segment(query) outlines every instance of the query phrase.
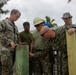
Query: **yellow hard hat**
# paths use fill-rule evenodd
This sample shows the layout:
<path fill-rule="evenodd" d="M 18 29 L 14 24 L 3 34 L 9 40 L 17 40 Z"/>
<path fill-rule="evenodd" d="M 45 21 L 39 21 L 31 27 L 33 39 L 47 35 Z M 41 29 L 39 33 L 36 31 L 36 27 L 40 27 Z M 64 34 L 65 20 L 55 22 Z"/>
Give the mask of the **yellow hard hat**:
<path fill-rule="evenodd" d="M 42 18 L 38 17 L 36 17 L 33 22 L 34 26 L 40 24 L 40 23 L 44 23 L 44 20 Z"/>

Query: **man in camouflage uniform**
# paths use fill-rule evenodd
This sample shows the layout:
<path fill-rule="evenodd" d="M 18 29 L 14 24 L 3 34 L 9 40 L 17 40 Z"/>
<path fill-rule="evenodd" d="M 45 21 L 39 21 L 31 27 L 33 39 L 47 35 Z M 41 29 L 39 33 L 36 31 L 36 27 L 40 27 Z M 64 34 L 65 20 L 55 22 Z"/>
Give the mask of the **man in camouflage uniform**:
<path fill-rule="evenodd" d="M 14 9 L 11 11 L 11 12 L 9 17 L 1 21 L 0 22 L 0 59 L 2 71 L 2 74 L 0 75 L 13 75 L 13 61 L 12 61 L 13 59 L 12 54 L 13 56 L 14 49 L 18 43 L 18 36 L 19 32 L 18 34 L 18 29 L 15 24 L 14 21 L 15 21 L 19 18 L 21 14 L 18 10 Z"/>
<path fill-rule="evenodd" d="M 73 24 L 72 23 L 72 17 L 69 12 L 65 12 L 67 13 L 64 13 L 62 18 L 65 24 L 62 26 L 65 30 L 67 30 L 73 26 L 75 25 Z M 67 61 L 68 63 L 67 56 L 67 52 L 66 55 L 63 51 L 59 51 L 61 52 L 61 58 L 60 56 L 61 60 L 60 59 L 61 63 L 61 66 L 60 64 L 61 70 L 61 74 L 64 75 L 65 75 L 66 71 L 66 69 L 68 66 Z M 64 50 L 67 51 L 67 48 Z"/>
<path fill-rule="evenodd" d="M 45 39 L 42 37 L 41 37 L 39 32 L 42 27 L 44 24 L 44 23 L 43 19 L 42 19 L 38 17 L 37 16 L 34 20 L 34 26 L 35 26 L 37 30 L 36 29 L 33 33 L 34 42 L 34 46 L 33 53 L 30 53 L 30 56 L 33 57 L 33 64 L 34 68 L 33 66 L 34 71 L 34 75 L 44 75 L 42 74 L 47 75 L 52 75 L 51 72 L 51 64 L 53 60 L 52 60 L 54 58 L 52 56 L 53 54 L 52 47 L 49 48 L 51 49 L 45 50 L 45 45 L 46 39 Z M 49 52 L 50 54 L 49 50 L 52 52 L 50 56 L 49 56 Z M 51 60 L 50 58 L 51 57 L 52 58 Z"/>
<path fill-rule="evenodd" d="M 24 31 L 23 31 L 19 33 L 20 37 L 20 44 L 25 45 L 29 45 L 29 52 L 32 52 L 33 41 L 33 37 L 31 32 L 30 31 L 30 23 L 28 22 L 24 22 L 23 25 Z M 32 75 L 33 66 L 32 65 L 32 58 L 30 58 L 29 61 L 29 75 Z"/>
<path fill-rule="evenodd" d="M 61 50 L 61 51 L 63 54 L 63 62 L 62 60 L 63 64 L 61 65 L 63 66 L 62 70 L 63 68 L 62 72 L 64 72 L 60 75 L 69 75 L 68 72 L 68 66 L 67 53 L 67 47 L 66 43 L 67 45 L 66 40 L 66 29 L 63 27 L 57 28 L 55 31 L 50 29 L 49 27 L 43 26 L 41 30 L 40 31 L 41 36 L 42 36 L 48 40 L 46 45 L 46 49 L 47 49 L 51 46 L 57 49 L 57 50 Z M 71 26 L 73 27 L 67 30 L 70 35 L 73 33 L 74 33 L 74 32 L 76 29 L 75 30 L 76 26 Z"/>

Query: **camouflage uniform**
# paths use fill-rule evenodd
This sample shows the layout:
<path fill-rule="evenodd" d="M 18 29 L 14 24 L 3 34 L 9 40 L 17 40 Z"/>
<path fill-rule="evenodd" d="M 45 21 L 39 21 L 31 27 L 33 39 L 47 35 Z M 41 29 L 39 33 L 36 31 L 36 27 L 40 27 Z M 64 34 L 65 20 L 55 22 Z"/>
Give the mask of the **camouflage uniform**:
<path fill-rule="evenodd" d="M 74 25 L 70 25 L 72 26 L 63 26 L 59 28 L 58 27 L 55 31 L 56 35 L 55 38 L 51 39 L 49 39 L 46 45 L 47 45 L 46 48 L 49 48 L 47 47 L 52 46 L 58 50 L 60 50 L 60 51 L 62 54 L 62 60 L 61 58 L 62 62 L 61 61 L 62 64 L 62 69 L 61 67 L 62 73 L 61 75 L 69 75 L 68 72 L 68 66 L 67 53 L 67 47 L 66 43 L 67 45 L 66 40 L 66 30 L 73 27 L 74 28 L 76 28 L 76 26 Z"/>
<path fill-rule="evenodd" d="M 8 18 L 6 19 L 1 21 L 0 24 L 0 59 L 2 71 L 2 75 L 13 75 L 13 63 L 12 59 L 13 59 L 11 54 L 14 50 L 15 49 L 11 49 L 9 44 L 11 41 L 15 41 L 13 42 L 18 43 L 18 30 L 14 23 L 12 23 Z"/>
<path fill-rule="evenodd" d="M 35 58 L 34 56 L 33 63 L 34 68 L 33 66 L 34 71 L 34 75 L 43 75 L 41 74 L 48 75 L 52 75 L 51 72 L 51 64 L 52 60 L 50 63 L 49 52 L 49 48 L 47 51 L 45 48 L 45 44 L 46 40 L 40 36 L 40 35 L 39 31 L 35 31 L 33 34 L 34 42 L 34 47 L 33 51 Z M 45 58 L 48 53 L 48 59 Z M 52 49 L 51 47 L 50 51 Z"/>

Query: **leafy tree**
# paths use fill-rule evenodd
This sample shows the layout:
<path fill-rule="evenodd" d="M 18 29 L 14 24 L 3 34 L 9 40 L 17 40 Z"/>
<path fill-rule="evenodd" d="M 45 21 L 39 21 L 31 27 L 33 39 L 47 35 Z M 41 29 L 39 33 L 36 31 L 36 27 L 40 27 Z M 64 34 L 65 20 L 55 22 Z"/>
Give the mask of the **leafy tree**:
<path fill-rule="evenodd" d="M 6 4 L 8 3 L 6 2 L 10 0 L 0 0 L 0 14 L 4 14 L 5 12 L 5 14 L 9 12 L 8 10 L 3 10 L 2 7 Z"/>
<path fill-rule="evenodd" d="M 68 4 L 70 1 L 72 0 L 68 0 Z"/>
<path fill-rule="evenodd" d="M 45 19 L 46 17 L 46 22 L 50 23 L 50 28 L 55 27 L 59 26 L 55 23 L 54 24 L 55 19 L 50 19 L 50 17 L 46 16 Z"/>

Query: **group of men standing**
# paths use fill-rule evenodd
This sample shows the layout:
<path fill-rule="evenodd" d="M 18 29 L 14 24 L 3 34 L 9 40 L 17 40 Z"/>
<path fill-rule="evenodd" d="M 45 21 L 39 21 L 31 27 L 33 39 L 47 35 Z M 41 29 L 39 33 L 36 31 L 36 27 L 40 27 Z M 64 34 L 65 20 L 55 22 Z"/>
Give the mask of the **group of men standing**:
<path fill-rule="evenodd" d="M 66 29 L 70 36 L 71 35 L 72 35 L 76 29 L 75 30 L 76 26 L 74 25 L 73 25 L 71 21 L 72 21 L 72 16 L 68 12 L 63 14 L 62 20 L 63 19 L 65 23 L 65 25 L 61 27 L 60 27 L 55 30 L 53 30 L 46 26 L 44 26 L 44 22 L 45 23 L 43 19 L 39 17 L 36 17 L 33 22 L 33 24 L 36 29 L 32 34 L 30 31 L 30 23 L 28 22 L 24 22 L 23 25 L 24 31 L 23 31 L 19 33 L 18 30 L 17 26 L 15 25 L 14 21 L 18 20 L 18 19 L 21 15 L 21 14 L 18 10 L 14 9 L 11 12 L 9 17 L 1 21 L 0 22 L 0 61 L 1 75 L 13 75 L 13 65 L 15 61 L 15 55 L 14 57 L 15 53 L 16 47 L 18 44 L 25 45 L 29 45 L 29 75 L 33 75 L 31 74 L 38 75 L 53 75 L 53 65 L 55 61 L 54 60 L 53 48 L 57 48 L 56 49 L 61 51 L 62 53 L 62 74 L 60 75 L 69 75 L 68 70 L 68 62 L 67 57 L 66 36 Z"/>
<path fill-rule="evenodd" d="M 73 25 L 72 22 L 72 15 L 71 17 L 70 13 L 66 12 L 68 13 L 64 13 L 62 19 L 63 19 L 65 23 L 62 27 L 56 28 L 58 29 L 53 30 L 46 26 L 44 26 L 44 22 L 45 23 L 43 19 L 39 17 L 36 17 L 33 22 L 33 24 L 36 29 L 33 33 L 33 35 L 32 33 L 33 39 L 31 43 L 32 44 L 30 53 L 29 52 L 30 57 L 29 59 L 33 58 L 32 59 L 31 62 L 29 66 L 30 67 L 31 67 L 29 71 L 29 74 L 32 75 L 32 73 L 35 75 L 44 75 L 42 74 L 47 75 L 53 75 L 53 66 L 55 61 L 54 60 L 53 48 L 57 49 L 58 50 L 59 50 L 62 55 L 61 59 L 62 63 L 61 61 L 62 64 L 60 65 L 61 69 L 61 75 L 69 75 L 68 68 L 68 63 L 67 54 L 67 50 L 66 35 L 66 30 L 70 36 L 71 35 L 75 32 L 76 25 Z"/>

